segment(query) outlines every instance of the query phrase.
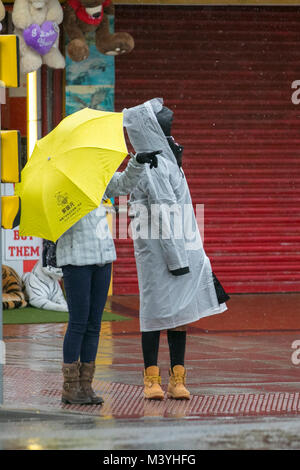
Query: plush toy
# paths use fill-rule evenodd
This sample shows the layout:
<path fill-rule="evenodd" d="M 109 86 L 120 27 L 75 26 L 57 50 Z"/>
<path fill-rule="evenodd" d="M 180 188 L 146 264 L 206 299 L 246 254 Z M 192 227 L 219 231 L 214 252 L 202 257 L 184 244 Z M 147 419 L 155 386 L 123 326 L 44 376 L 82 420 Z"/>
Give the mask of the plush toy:
<path fill-rule="evenodd" d="M 95 43 L 97 48 L 102 54 L 111 55 L 117 55 L 130 52 L 134 47 L 134 41 L 131 35 L 125 32 L 119 32 L 111 34 L 109 30 L 109 20 L 107 15 L 114 15 L 114 6 L 112 0 L 67 0 L 64 7 L 64 16 L 63 25 L 70 41 L 67 47 L 67 51 L 70 58 L 74 61 L 79 62 L 86 59 L 89 55 L 89 48 L 84 34 L 90 32 L 95 32 Z"/>
<path fill-rule="evenodd" d="M 23 274 L 23 282 L 24 282 L 29 304 L 37 308 L 66 312 L 69 310 L 59 282 L 62 277 L 62 270 L 59 268 L 55 268 L 50 266 L 44 267 L 42 265 L 42 260 L 39 260 L 33 268 L 31 272 Z"/>
<path fill-rule="evenodd" d="M 3 309 L 9 309 L 22 308 L 28 306 L 25 298 L 24 285 L 21 279 L 14 269 L 6 265 L 2 265 L 2 303 Z"/>
<path fill-rule="evenodd" d="M 5 15 L 5 8 L 1 0 L 0 1 L 0 21 L 2 21 L 4 19 Z M 2 30 L 2 26 L 0 22 L 0 31 Z"/>
<path fill-rule="evenodd" d="M 13 8 L 12 17 L 13 23 L 15 27 L 15 34 L 19 37 L 20 43 L 20 68 L 23 73 L 28 73 L 39 69 L 43 63 L 52 68 L 59 69 L 65 67 L 65 60 L 58 47 L 59 39 L 59 29 L 58 25 L 63 21 L 63 10 L 58 0 L 15 0 Z"/>

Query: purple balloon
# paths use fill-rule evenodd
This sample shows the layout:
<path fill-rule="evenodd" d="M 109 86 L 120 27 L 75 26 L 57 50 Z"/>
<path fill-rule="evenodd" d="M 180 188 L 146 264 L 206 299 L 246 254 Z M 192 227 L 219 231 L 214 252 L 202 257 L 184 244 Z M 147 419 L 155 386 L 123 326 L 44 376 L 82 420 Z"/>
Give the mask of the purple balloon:
<path fill-rule="evenodd" d="M 25 42 L 29 46 L 41 55 L 47 54 L 50 50 L 58 37 L 59 31 L 57 24 L 51 21 L 46 21 L 40 26 L 37 24 L 31 24 L 28 28 L 24 30 L 23 35 Z"/>

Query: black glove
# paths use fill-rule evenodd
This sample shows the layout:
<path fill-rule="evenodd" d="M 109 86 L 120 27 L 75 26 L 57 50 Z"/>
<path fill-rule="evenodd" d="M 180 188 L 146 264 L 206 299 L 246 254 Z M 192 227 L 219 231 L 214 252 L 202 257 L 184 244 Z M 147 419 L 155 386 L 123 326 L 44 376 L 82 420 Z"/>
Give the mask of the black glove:
<path fill-rule="evenodd" d="M 180 276 L 186 274 L 190 272 L 189 269 L 188 265 L 187 267 L 181 268 L 174 270 L 170 271 L 171 274 L 175 276 Z"/>
<path fill-rule="evenodd" d="M 147 152 L 137 153 L 136 156 L 136 161 L 141 164 L 148 163 L 150 163 L 150 169 L 154 168 L 153 167 L 157 168 L 158 164 L 158 160 L 156 155 L 162 153 L 162 150 L 158 150 L 160 151 Z"/>

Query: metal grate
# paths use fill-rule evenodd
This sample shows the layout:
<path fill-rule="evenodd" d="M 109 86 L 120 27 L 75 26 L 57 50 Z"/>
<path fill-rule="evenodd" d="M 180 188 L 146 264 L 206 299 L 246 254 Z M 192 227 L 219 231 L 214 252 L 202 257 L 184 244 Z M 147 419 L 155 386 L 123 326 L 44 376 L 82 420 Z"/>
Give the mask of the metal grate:
<path fill-rule="evenodd" d="M 4 367 L 4 405 L 23 407 L 46 408 L 51 411 L 58 410 L 67 410 L 84 414 L 118 418 L 138 418 L 146 416 L 156 416 L 177 418 L 184 417 L 244 416 L 261 416 L 293 414 L 300 414 L 300 396 L 299 392 L 291 393 L 284 392 L 264 393 L 252 393 L 221 395 L 193 395 L 190 401 L 179 401 L 167 399 L 160 402 L 144 400 L 143 395 L 143 387 L 138 385 L 115 383 L 107 383 L 99 381 L 94 381 L 94 389 L 103 396 L 105 402 L 103 406 L 77 405 L 62 405 L 60 401 L 62 382 L 61 377 L 55 373 L 48 373 L 9 366 Z"/>
<path fill-rule="evenodd" d="M 219 278 L 229 293 L 272 292 L 299 292 L 300 270 L 300 249 L 299 106 L 293 105 L 291 84 L 299 76 L 300 50 L 300 9 L 288 7 L 250 7 L 199 6 L 117 5 L 116 30 L 130 32 L 135 39 L 135 48 L 129 55 L 116 59 L 116 112 L 157 96 L 162 96 L 167 106 L 175 110 L 173 135 L 184 147 L 183 167 L 189 184 L 193 203 L 205 204 L 205 249 Z M 131 239 L 118 239 L 116 243 L 118 262 L 114 264 L 114 294 L 138 294 L 137 275 Z"/>

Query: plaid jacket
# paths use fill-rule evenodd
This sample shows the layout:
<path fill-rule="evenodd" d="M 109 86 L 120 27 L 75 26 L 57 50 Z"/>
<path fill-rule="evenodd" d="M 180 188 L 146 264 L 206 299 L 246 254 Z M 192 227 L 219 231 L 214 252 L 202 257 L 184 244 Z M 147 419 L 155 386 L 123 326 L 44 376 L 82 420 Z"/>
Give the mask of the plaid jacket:
<path fill-rule="evenodd" d="M 89 213 L 75 224 L 60 237 L 57 242 L 56 253 L 57 266 L 59 267 L 70 264 L 73 265 L 85 265 L 98 264 L 102 265 L 113 262 L 116 258 L 116 253 L 114 243 L 108 225 L 106 217 L 106 211 L 102 203 L 98 208 Z M 116 172 L 108 185 L 103 199 L 105 199 L 129 194 L 136 185 L 144 169 L 144 165 L 138 163 L 133 156 L 129 162 L 124 172 Z"/>

